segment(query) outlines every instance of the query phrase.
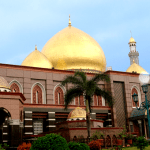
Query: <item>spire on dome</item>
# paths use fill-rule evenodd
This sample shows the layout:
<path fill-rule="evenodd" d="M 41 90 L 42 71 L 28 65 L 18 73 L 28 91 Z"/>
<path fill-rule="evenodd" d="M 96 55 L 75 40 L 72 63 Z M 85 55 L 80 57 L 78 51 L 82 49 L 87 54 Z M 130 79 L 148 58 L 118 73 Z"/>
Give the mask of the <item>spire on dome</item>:
<path fill-rule="evenodd" d="M 68 26 L 71 26 L 70 14 L 69 15 L 69 22 Z"/>
<path fill-rule="evenodd" d="M 35 45 L 35 50 L 37 50 L 37 45 Z"/>

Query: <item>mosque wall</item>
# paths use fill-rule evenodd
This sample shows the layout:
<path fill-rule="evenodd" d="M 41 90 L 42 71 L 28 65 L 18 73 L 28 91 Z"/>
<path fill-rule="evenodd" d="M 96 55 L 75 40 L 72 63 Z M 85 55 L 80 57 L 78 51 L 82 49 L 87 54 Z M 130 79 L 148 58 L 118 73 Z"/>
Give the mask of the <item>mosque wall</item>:
<path fill-rule="evenodd" d="M 18 84 L 22 89 L 24 95 L 26 99 L 24 107 L 24 113 L 21 112 L 21 106 L 19 112 L 20 116 L 20 120 L 24 115 L 25 122 L 24 120 L 25 126 L 32 126 L 25 129 L 25 134 L 33 134 L 33 123 L 35 120 L 35 118 L 32 118 L 36 112 L 46 113 L 49 114 L 54 113 L 53 117 L 47 119 L 54 119 L 53 121 L 44 119 L 50 132 L 53 127 L 53 122 L 60 121 L 60 113 L 64 113 L 64 117 L 62 120 L 66 120 L 67 116 L 65 113 L 68 113 L 77 106 L 77 102 L 73 103 L 70 108 L 67 112 L 64 111 L 62 105 L 56 105 L 52 106 L 51 104 L 55 104 L 55 90 L 58 86 L 64 91 L 72 86 L 70 85 L 63 87 L 60 86 L 60 82 L 63 80 L 66 75 L 73 75 L 75 72 L 67 71 L 55 70 L 39 68 L 26 67 L 22 66 L 17 66 L 1 64 L 0 67 L 0 76 L 3 76 L 10 84 L 14 82 Z M 111 127 L 112 125 L 116 127 L 121 127 L 125 124 L 130 124 L 128 119 L 133 109 L 132 104 L 132 97 L 131 91 L 133 86 L 136 86 L 139 90 L 141 94 L 141 101 L 144 101 L 144 95 L 140 86 L 141 86 L 138 79 L 138 74 L 129 73 L 113 71 L 107 71 L 106 73 L 109 75 L 111 80 L 109 84 L 101 81 L 98 83 L 100 87 L 110 90 L 119 104 L 120 100 L 121 102 L 120 106 L 114 105 L 113 112 L 106 102 L 105 108 L 104 106 L 98 106 L 95 101 L 91 116 L 96 119 L 102 118 L 103 117 L 107 120 L 104 125 Z M 42 89 L 42 95 L 44 95 L 45 99 L 47 105 L 42 105 L 38 104 L 33 106 L 31 103 L 32 93 L 32 89 L 37 85 Z M 26 118 L 26 114 L 30 112 L 30 118 Z M 90 79 L 94 74 L 87 74 Z M 81 107 L 85 108 L 84 104 L 81 102 L 82 106 Z M 119 116 L 121 110 L 124 112 Z M 115 89 L 118 85 L 118 90 Z M 102 115 L 106 115 L 105 117 Z"/>

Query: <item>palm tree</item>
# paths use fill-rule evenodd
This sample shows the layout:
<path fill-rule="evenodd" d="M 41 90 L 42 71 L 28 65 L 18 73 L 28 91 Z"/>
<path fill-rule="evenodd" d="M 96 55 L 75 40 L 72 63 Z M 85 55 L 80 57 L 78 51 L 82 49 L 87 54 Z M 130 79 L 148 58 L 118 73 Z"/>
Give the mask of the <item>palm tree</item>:
<path fill-rule="evenodd" d="M 70 102 L 71 103 L 75 97 L 83 95 L 86 103 L 86 120 L 87 126 L 88 138 L 90 138 L 90 133 L 91 129 L 90 122 L 90 114 L 91 110 L 92 98 L 94 94 L 98 96 L 103 96 L 107 101 L 110 107 L 111 106 L 113 105 L 113 99 L 110 92 L 103 90 L 99 88 L 98 83 L 99 81 L 103 81 L 110 82 L 110 77 L 109 79 L 108 75 L 101 73 L 103 74 L 96 74 L 92 79 L 88 80 L 87 79 L 86 75 L 84 72 L 80 72 L 79 71 L 75 72 L 74 76 L 66 76 L 66 77 L 61 83 L 63 86 L 69 83 L 73 85 L 70 89 L 66 91 L 65 96 L 65 110 L 66 110 Z"/>

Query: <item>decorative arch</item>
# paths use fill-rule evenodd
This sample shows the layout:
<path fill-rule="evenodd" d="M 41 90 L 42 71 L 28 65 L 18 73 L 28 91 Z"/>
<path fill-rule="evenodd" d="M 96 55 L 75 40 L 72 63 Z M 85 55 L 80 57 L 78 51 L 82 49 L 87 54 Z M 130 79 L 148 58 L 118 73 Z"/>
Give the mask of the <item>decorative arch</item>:
<path fill-rule="evenodd" d="M 58 84 L 54 87 L 53 94 L 53 104 L 58 104 L 63 105 L 64 103 L 64 94 L 66 90 L 64 86 L 59 83 L 60 84 Z"/>
<path fill-rule="evenodd" d="M 10 87 L 10 88 L 12 92 L 23 93 L 23 88 L 19 81 L 15 80 L 13 80 L 9 83 Z"/>
<path fill-rule="evenodd" d="M 132 107 L 136 107 L 135 102 L 133 100 L 132 96 L 134 93 L 138 94 L 138 101 L 137 106 L 139 107 L 141 103 L 141 93 L 139 89 L 136 85 L 133 85 L 131 89 L 131 95 L 132 103 Z"/>
<path fill-rule="evenodd" d="M 3 122 L 4 124 L 5 118 L 11 119 L 11 115 L 9 111 L 5 108 L 4 107 L 0 107 L 0 111 L 1 115 L 0 120 L 0 126 Z"/>
<path fill-rule="evenodd" d="M 40 83 L 38 82 L 37 82 L 33 84 L 31 88 L 31 103 L 34 104 L 46 104 L 46 94 L 44 86 Z"/>

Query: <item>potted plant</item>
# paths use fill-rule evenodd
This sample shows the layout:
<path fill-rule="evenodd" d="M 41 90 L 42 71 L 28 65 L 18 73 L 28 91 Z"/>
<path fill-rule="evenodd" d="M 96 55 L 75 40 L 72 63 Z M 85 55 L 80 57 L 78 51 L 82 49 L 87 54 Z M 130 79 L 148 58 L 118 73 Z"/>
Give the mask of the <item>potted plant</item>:
<path fill-rule="evenodd" d="M 126 135 L 127 143 L 131 145 L 132 145 L 132 140 L 134 137 L 131 133 L 127 133 Z"/>
<path fill-rule="evenodd" d="M 123 144 L 123 140 L 126 136 L 127 128 L 126 130 L 125 126 L 122 127 L 124 128 L 123 131 L 118 134 L 117 143 L 117 145 L 122 145 Z"/>

